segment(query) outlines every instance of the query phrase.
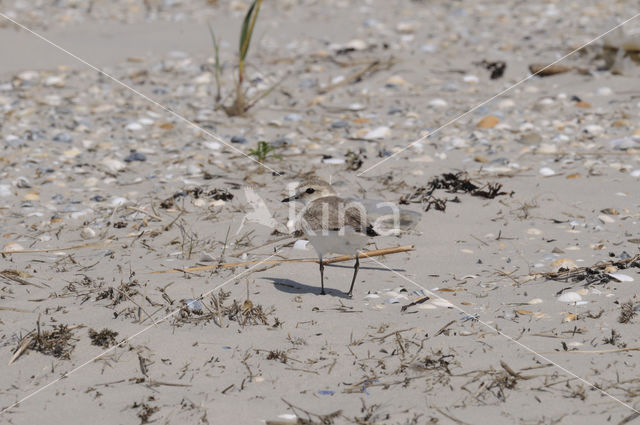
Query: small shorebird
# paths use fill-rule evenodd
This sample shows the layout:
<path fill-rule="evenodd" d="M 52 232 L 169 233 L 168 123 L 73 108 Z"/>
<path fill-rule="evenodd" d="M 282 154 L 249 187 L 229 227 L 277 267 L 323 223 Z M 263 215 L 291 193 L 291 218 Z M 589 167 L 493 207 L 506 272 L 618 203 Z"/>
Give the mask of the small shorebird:
<path fill-rule="evenodd" d="M 321 282 L 321 294 L 325 295 L 323 274 L 324 270 L 323 255 L 330 253 L 351 255 L 355 254 L 354 272 L 348 294 L 351 298 L 359 267 L 359 253 L 367 244 L 369 237 L 378 235 L 368 220 L 365 207 L 358 202 L 348 201 L 338 196 L 329 184 L 320 180 L 310 180 L 298 186 L 296 194 L 285 199 L 281 202 L 290 202 L 297 201 L 302 202 L 305 206 L 295 223 L 296 230 L 302 230 L 318 254 Z"/>

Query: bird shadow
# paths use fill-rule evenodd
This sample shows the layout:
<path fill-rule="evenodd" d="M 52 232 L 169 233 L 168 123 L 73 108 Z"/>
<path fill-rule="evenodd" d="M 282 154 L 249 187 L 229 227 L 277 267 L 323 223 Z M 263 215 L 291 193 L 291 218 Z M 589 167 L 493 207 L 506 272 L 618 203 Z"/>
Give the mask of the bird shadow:
<path fill-rule="evenodd" d="M 264 277 L 262 278 L 271 281 L 277 290 L 288 293 L 293 294 L 315 293 L 319 296 L 321 288 L 316 285 L 313 286 L 300 283 L 290 279 L 270 277 Z M 329 288 L 325 286 L 325 291 L 326 295 L 336 296 L 340 298 L 349 299 L 347 293 L 333 288 Z"/>
<path fill-rule="evenodd" d="M 280 291 L 292 294 L 314 293 L 319 295 L 321 288 L 317 285 L 308 285 L 287 278 L 267 277 L 263 277 L 261 278 L 271 281 L 276 289 Z M 351 299 L 346 291 L 342 291 L 332 288 L 328 288 L 325 284 L 325 294 L 347 299 Z M 360 269 L 365 270 L 374 270 L 389 271 L 389 269 L 378 267 L 361 266 Z M 326 266 L 328 267 L 353 268 L 353 266 L 340 265 L 334 264 L 330 264 Z M 403 269 L 390 269 L 397 272 L 406 271 Z M 349 282 L 344 282 L 347 287 Z"/>

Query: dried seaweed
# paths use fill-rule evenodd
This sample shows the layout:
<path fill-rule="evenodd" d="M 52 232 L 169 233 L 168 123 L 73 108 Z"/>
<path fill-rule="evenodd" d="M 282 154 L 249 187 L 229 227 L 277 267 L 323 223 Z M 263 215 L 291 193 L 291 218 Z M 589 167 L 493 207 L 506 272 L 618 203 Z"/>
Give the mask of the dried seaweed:
<path fill-rule="evenodd" d="M 215 188 L 210 190 L 207 190 L 201 187 L 193 188 L 176 192 L 171 196 L 160 202 L 161 208 L 166 209 L 172 208 L 175 204 L 175 201 L 184 197 L 191 196 L 195 199 L 198 199 L 202 197 L 206 197 L 213 200 L 219 200 L 228 201 L 233 199 L 234 195 L 227 190 Z"/>
<path fill-rule="evenodd" d="M 187 322 L 214 321 L 222 328 L 222 318 L 236 322 L 243 327 L 249 325 L 268 325 L 269 316 L 275 312 L 275 308 L 266 309 L 261 305 L 255 304 L 248 299 L 241 303 L 237 300 L 233 300 L 230 305 L 224 305 L 231 293 L 220 290 L 217 295 L 212 297 L 206 313 L 199 310 L 190 309 L 186 306 L 182 307 L 179 317 L 179 320 Z M 280 323 L 276 318 L 275 327 Z"/>
<path fill-rule="evenodd" d="M 101 346 L 99 347 L 108 348 L 117 343 L 116 338 L 119 333 L 106 328 L 98 332 L 93 329 L 89 329 L 88 333 L 91 340 L 92 345 Z"/>
<path fill-rule="evenodd" d="M 563 269 L 559 271 L 531 275 L 535 278 L 542 277 L 549 280 L 579 282 L 585 281 L 584 285 L 601 284 L 607 283 L 614 279 L 604 270 L 608 268 L 614 267 L 619 270 L 635 267 L 640 269 L 640 254 L 630 258 L 610 261 L 600 262 L 590 266 L 582 267 L 571 269 Z"/>
<path fill-rule="evenodd" d="M 64 359 L 70 359 L 70 356 L 75 346 L 72 342 L 74 341 L 73 334 L 67 325 L 59 324 L 53 326 L 53 329 L 49 331 L 37 332 L 35 336 L 27 336 L 27 338 L 31 338 L 31 341 L 26 348 L 40 352 L 46 355 L 51 355 L 57 358 Z"/>
<path fill-rule="evenodd" d="M 630 300 L 623 303 L 620 307 L 621 311 L 618 320 L 619 323 L 625 324 L 630 322 L 637 314 L 634 310 L 634 303 Z"/>
<path fill-rule="evenodd" d="M 498 183 L 488 183 L 482 186 L 479 186 L 473 183 L 466 172 L 459 172 L 455 173 L 443 173 L 441 176 L 432 178 L 426 186 L 414 187 L 412 191 L 401 197 L 400 204 L 421 203 L 425 211 L 429 211 L 432 208 L 439 211 L 445 211 L 447 202 L 461 202 L 457 196 L 453 198 L 440 198 L 433 195 L 436 190 L 444 190 L 448 193 L 460 193 L 469 194 L 473 196 L 489 199 L 493 199 L 499 196 L 506 195 L 512 196 L 514 192 L 508 193 L 502 190 L 502 184 Z"/>

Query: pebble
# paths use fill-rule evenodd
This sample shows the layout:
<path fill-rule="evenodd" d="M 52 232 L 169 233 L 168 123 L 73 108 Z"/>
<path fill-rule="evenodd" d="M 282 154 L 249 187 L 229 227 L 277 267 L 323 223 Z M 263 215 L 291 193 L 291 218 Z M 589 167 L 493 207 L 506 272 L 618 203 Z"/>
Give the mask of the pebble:
<path fill-rule="evenodd" d="M 240 144 L 247 144 L 248 142 L 246 138 L 241 136 L 234 136 L 230 139 L 231 143 Z"/>
<path fill-rule="evenodd" d="M 543 143 L 541 144 L 540 144 L 537 150 L 539 153 L 548 154 L 552 154 L 557 152 L 558 150 L 557 146 L 553 144 Z"/>
<path fill-rule="evenodd" d="M 391 130 L 390 128 L 385 126 L 381 126 L 374 129 L 366 133 L 363 138 L 366 139 L 371 140 L 385 138 L 391 135 Z"/>
<path fill-rule="evenodd" d="M 82 239 L 86 239 L 84 240 L 95 238 L 96 236 L 96 231 L 89 227 L 86 227 L 82 229 L 81 234 Z"/>
<path fill-rule="evenodd" d="M 103 166 L 107 168 L 108 171 L 114 174 L 125 169 L 127 165 L 123 162 L 117 159 L 108 157 L 105 157 L 101 162 Z"/>
<path fill-rule="evenodd" d="M 293 122 L 297 122 L 302 120 L 303 119 L 302 115 L 295 113 L 291 113 L 293 114 L 288 114 L 284 116 L 284 121 Z"/>
<path fill-rule="evenodd" d="M 10 185 L 6 184 L 0 184 L 0 197 L 7 197 L 12 195 L 11 189 Z"/>
<path fill-rule="evenodd" d="M 499 123 L 499 119 L 495 116 L 491 115 L 489 115 L 480 120 L 476 125 L 477 128 L 485 129 L 489 129 L 493 128 Z"/>
<path fill-rule="evenodd" d="M 57 142 L 66 143 L 71 143 L 73 140 L 71 136 L 68 132 L 61 132 L 54 136 L 53 140 Z"/>
<path fill-rule="evenodd" d="M 349 122 L 348 122 L 344 120 L 338 120 L 340 121 L 336 121 L 331 124 L 331 127 L 335 129 L 346 128 L 347 128 L 350 126 Z"/>
<path fill-rule="evenodd" d="M 337 165 L 346 163 L 345 162 L 345 159 L 341 158 L 335 158 L 331 157 L 333 158 L 324 158 L 322 159 L 322 163 L 327 164 Z"/>
<path fill-rule="evenodd" d="M 128 163 L 136 161 L 143 162 L 147 160 L 146 156 L 142 153 L 135 151 L 133 151 L 123 160 Z"/>
<path fill-rule="evenodd" d="M 428 102 L 429 106 L 436 108 L 444 108 L 448 106 L 448 103 L 443 99 L 439 98 L 435 98 Z"/>
<path fill-rule="evenodd" d="M 585 127 L 583 131 L 588 134 L 593 135 L 599 135 L 603 133 L 605 129 L 601 126 L 594 124 Z"/>
<path fill-rule="evenodd" d="M 471 84 L 474 84 L 479 82 L 479 78 L 477 76 L 469 74 L 463 76 L 463 82 Z"/>
<path fill-rule="evenodd" d="M 640 148 L 640 136 L 633 136 L 631 137 L 627 137 L 611 140 L 609 143 L 610 147 L 616 150 L 620 150 L 624 151 L 629 149 Z"/>
<path fill-rule="evenodd" d="M 542 136 L 540 136 L 540 134 L 533 132 L 529 133 L 526 133 L 522 135 L 518 141 L 523 144 L 528 145 L 536 145 L 540 144 L 542 140 Z"/>
<path fill-rule="evenodd" d="M 211 150 L 219 150 L 222 148 L 222 144 L 218 142 L 214 141 L 205 141 L 207 142 L 203 142 L 203 146 Z"/>
<path fill-rule="evenodd" d="M 608 215 L 602 214 L 598 216 L 598 219 L 604 224 L 610 224 L 615 222 L 615 219 L 614 219 Z"/>
<path fill-rule="evenodd" d="M 132 122 L 128 124 L 127 124 L 125 128 L 126 130 L 131 131 L 138 131 L 143 129 L 143 125 L 138 122 Z"/>
<path fill-rule="evenodd" d="M 613 90 L 611 88 L 607 87 L 601 87 L 597 89 L 596 94 L 600 96 L 609 96 L 613 94 Z"/>

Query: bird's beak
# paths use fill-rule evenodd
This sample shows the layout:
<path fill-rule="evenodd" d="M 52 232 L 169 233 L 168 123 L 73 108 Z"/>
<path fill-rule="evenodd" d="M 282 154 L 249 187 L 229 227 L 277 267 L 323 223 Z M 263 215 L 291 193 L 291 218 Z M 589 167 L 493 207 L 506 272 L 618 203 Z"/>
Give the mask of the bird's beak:
<path fill-rule="evenodd" d="M 297 199 L 299 199 L 299 197 L 298 195 L 294 195 L 296 196 L 289 197 L 282 200 L 282 202 L 291 202 Z"/>

